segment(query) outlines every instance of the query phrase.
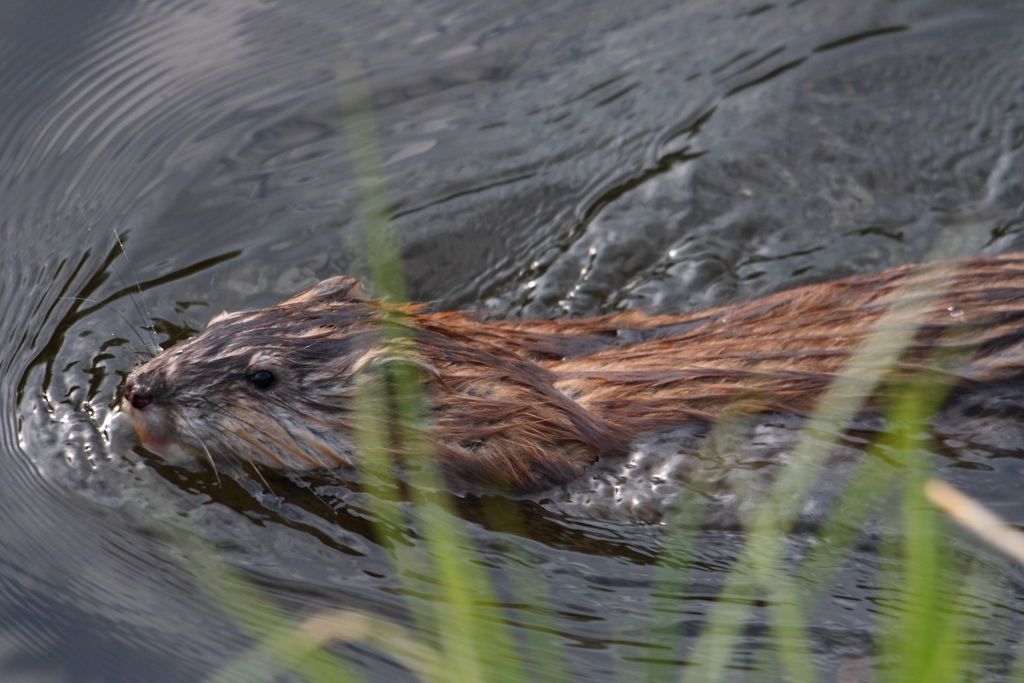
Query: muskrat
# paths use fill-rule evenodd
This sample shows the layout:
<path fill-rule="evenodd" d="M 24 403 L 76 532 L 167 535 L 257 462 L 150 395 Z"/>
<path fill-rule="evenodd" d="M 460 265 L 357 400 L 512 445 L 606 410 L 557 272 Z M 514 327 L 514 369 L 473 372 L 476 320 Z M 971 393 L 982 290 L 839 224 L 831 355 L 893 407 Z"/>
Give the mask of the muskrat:
<path fill-rule="evenodd" d="M 470 312 L 427 312 L 423 306 L 391 303 L 367 297 L 357 279 L 337 276 L 268 309 L 218 315 L 201 334 L 167 350 L 135 369 L 126 380 L 122 405 L 147 449 L 161 453 L 178 448 L 218 462 L 245 462 L 287 471 L 324 470 L 354 464 L 352 400 L 362 376 L 399 355 L 420 366 L 432 423 L 429 434 L 441 464 L 464 479 L 525 491 L 578 478 L 600 456 L 623 452 L 639 436 L 692 421 L 712 422 L 726 414 L 780 411 L 807 414 L 853 353 L 897 301 L 917 301 L 920 314 L 896 364 L 873 394 L 893 390 L 924 365 L 936 350 L 955 349 L 967 356 L 955 371 L 933 371 L 930 380 L 955 385 L 988 382 L 1018 374 L 1024 346 L 1024 253 L 931 266 L 903 266 L 880 273 L 797 288 L 755 300 L 674 317 L 631 311 L 584 319 L 490 321 Z M 384 341 L 384 324 L 400 326 L 409 336 L 398 346 Z"/>

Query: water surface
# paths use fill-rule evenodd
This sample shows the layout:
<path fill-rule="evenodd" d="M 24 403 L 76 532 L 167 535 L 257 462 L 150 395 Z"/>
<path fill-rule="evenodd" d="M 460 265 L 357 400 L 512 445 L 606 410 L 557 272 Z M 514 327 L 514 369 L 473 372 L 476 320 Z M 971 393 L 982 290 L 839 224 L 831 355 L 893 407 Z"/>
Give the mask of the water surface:
<path fill-rule="evenodd" d="M 202 327 L 219 311 L 268 305 L 335 273 L 368 276 L 358 202 L 339 99 L 341 66 L 360 64 L 369 82 L 412 298 L 507 316 L 586 316 L 640 305 L 656 312 L 684 311 L 914 261 L 1022 249 L 1024 12 L 1013 3 L 941 2 L 643 3 L 635 8 L 601 2 L 257 2 L 248 0 L 65 3 L 54 1 L 9 6 L 1 26 L 0 221 L 5 239 L 0 284 L 3 347 L 0 503 L 0 677 L 5 680 L 193 681 L 246 654 L 251 642 L 203 589 L 184 549 L 153 531 L 155 521 L 183 521 L 297 619 L 327 608 L 359 609 L 409 625 L 408 603 L 430 603 L 437 588 L 424 576 L 398 587 L 391 553 L 374 540 L 357 496 L 337 510 L 297 486 L 267 493 L 261 485 L 166 466 L 109 441 L 103 429 L 126 373 L 152 350 Z M 672 672 L 693 658 L 688 651 L 743 543 L 733 529 L 694 531 L 690 553 L 673 561 L 688 578 L 658 615 L 674 646 L 668 653 L 651 645 L 653 577 L 662 539 L 658 527 L 561 517 L 556 510 L 526 509 L 530 533 L 498 530 L 467 512 L 460 524 L 485 553 L 499 583 L 526 565 L 544 588 L 507 608 L 516 629 L 557 639 L 572 673 L 588 680 L 630 679 L 637 666 L 654 661 Z M 873 663 L 876 615 L 893 607 L 879 581 L 877 547 L 859 546 L 809 624 L 817 662 L 827 677 L 860 679 Z M 957 548 L 1002 573 L 1005 581 L 965 608 L 986 630 L 973 644 L 982 676 L 1004 672 L 1021 622 L 1020 572 L 964 534 L 953 536 Z M 965 444 L 937 460 L 941 473 L 996 506 L 1012 523 L 1023 524 L 1019 460 Z M 740 663 L 772 673 L 765 605 L 754 605 Z M 367 648 L 341 651 L 371 677 L 405 675 L 392 661 Z M 528 617 L 539 604 L 552 608 L 557 628 L 550 635 Z M 409 533 L 413 555 L 429 552 Z"/>

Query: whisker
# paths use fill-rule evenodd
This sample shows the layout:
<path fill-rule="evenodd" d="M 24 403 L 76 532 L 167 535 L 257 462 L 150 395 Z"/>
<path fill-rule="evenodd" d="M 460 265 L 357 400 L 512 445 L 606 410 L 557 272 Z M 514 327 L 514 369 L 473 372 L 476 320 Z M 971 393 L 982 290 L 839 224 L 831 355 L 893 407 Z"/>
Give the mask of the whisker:
<path fill-rule="evenodd" d="M 258 440 L 256 436 L 261 436 L 268 440 L 276 442 L 286 451 L 293 451 L 301 457 L 293 438 L 291 444 L 283 441 L 260 425 L 239 414 L 225 410 L 206 396 L 192 396 L 195 405 L 204 404 L 213 410 L 225 415 L 249 428 L 249 431 L 234 430 L 232 434 L 247 443 L 256 450 L 275 462 L 280 469 L 287 469 L 286 465 L 277 455 Z"/>
<path fill-rule="evenodd" d="M 201 446 L 208 462 L 215 475 L 215 478 L 218 486 L 221 486 L 221 482 L 219 472 L 217 468 L 216 463 L 204 440 L 199 438 L 195 432 L 188 424 L 183 424 L 183 431 L 187 431 L 192 438 Z"/>
<path fill-rule="evenodd" d="M 242 439 L 277 462 L 284 470 L 284 463 L 252 435 L 241 432 L 235 432 L 236 436 Z M 248 427 L 254 433 L 261 434 L 265 437 L 280 442 L 264 429 L 250 420 L 234 413 L 230 413 L 231 418 L 240 422 Z M 193 396 L 196 405 L 203 404 L 212 410 L 225 414 L 229 414 L 207 396 Z M 252 466 L 253 470 L 270 493 L 275 493 L 259 469 L 256 463 L 250 460 L 246 463 Z M 204 442 L 192 432 L 192 436 L 202 445 L 207 457 L 217 476 L 218 485 L 220 481 L 213 458 Z"/>
<path fill-rule="evenodd" d="M 109 308 L 121 318 L 137 337 L 145 352 L 145 354 L 135 349 L 135 353 L 137 357 L 149 359 L 155 355 L 155 351 L 150 349 L 149 345 L 140 333 L 136 323 L 127 318 L 125 314 L 115 308 Z M 71 296 L 63 296 L 58 299 L 98 305 L 103 303 L 95 299 L 89 297 Z M 116 336 L 112 331 L 110 336 Z"/>
<path fill-rule="evenodd" d="M 128 255 L 121 237 L 117 232 L 116 228 L 112 228 L 112 232 L 123 255 L 126 263 L 133 277 L 132 279 L 139 294 L 139 300 L 134 297 L 130 297 L 138 313 L 143 320 L 149 327 L 145 328 L 150 331 L 154 354 L 159 352 L 159 345 L 155 335 L 152 330 L 153 324 L 152 316 L 145 302 L 145 296 L 141 286 L 140 281 Z M 127 285 L 128 281 L 112 261 L 111 266 L 123 284 Z"/>
<path fill-rule="evenodd" d="M 301 483 L 310 494 L 320 503 L 329 510 L 331 514 L 338 515 L 338 510 L 316 491 L 314 487 L 311 483 L 304 480 L 299 475 L 293 475 L 295 481 Z"/>
<path fill-rule="evenodd" d="M 255 462 L 250 462 L 252 469 L 258 478 L 262 483 L 270 494 L 275 496 L 277 495 Z"/>
<path fill-rule="evenodd" d="M 290 453 L 298 459 L 303 461 L 315 468 L 320 464 L 300 449 L 293 436 L 286 431 L 281 433 L 289 439 L 287 441 L 264 429 L 257 429 L 256 433 L 278 444 L 284 452 Z M 272 459 L 279 468 L 283 470 L 290 469 L 281 458 L 256 439 L 254 434 L 236 431 L 234 434 Z"/>

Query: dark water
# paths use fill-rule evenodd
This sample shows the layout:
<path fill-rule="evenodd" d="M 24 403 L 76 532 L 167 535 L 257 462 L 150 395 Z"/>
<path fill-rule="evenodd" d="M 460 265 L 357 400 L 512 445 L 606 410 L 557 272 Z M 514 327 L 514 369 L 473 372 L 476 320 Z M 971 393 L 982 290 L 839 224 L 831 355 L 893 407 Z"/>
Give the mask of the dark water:
<path fill-rule="evenodd" d="M 371 539 L 359 501 L 336 514 L 298 488 L 282 496 L 147 461 L 127 448 L 109 446 L 104 428 L 123 377 L 153 344 L 198 328 L 220 310 L 267 305 L 337 272 L 366 276 L 357 195 L 339 101 L 341 67 L 362 63 L 368 78 L 413 298 L 516 316 L 588 315 L 634 306 L 677 312 L 921 259 L 1021 250 L 1024 191 L 1024 12 L 1015 3 L 943 2 L 640 3 L 504 2 L 175 1 L 9 2 L 0 21 L 0 217 L 4 238 L 0 287 L 3 347 L 0 505 L 0 679 L 16 681 L 193 681 L 246 654 L 252 643 L 201 587 L 182 547 L 153 532 L 154 521 L 177 521 L 198 532 L 296 619 L 326 608 L 358 609 L 408 624 L 389 552 Z M 686 561 L 690 583 L 670 597 L 664 620 L 680 651 L 655 651 L 650 642 L 652 564 L 660 544 L 657 528 L 570 519 L 534 509 L 535 534 L 510 534 L 458 519 L 496 568 L 528 565 L 543 578 L 568 668 L 583 679 L 630 679 L 643 661 L 682 664 L 741 542 L 723 530 Z M 875 614 L 890 608 L 876 573 L 877 553 L 858 549 L 810 624 L 818 664 L 829 678 L 862 680 L 872 666 Z M 964 535 L 953 542 L 1005 577 L 965 609 L 990 629 L 971 644 L 982 676 L 1004 671 L 1021 622 L 1020 572 Z M 965 447 L 943 463 L 943 473 L 1024 525 L 1019 460 Z M 343 653 L 375 679 L 404 674 L 374 650 L 353 648 Z M 755 610 L 742 650 L 758 663 L 766 616 Z M 436 589 L 422 576 L 404 584 L 411 603 L 429 603 Z M 514 622 L 528 624 L 529 602 L 511 610 Z"/>

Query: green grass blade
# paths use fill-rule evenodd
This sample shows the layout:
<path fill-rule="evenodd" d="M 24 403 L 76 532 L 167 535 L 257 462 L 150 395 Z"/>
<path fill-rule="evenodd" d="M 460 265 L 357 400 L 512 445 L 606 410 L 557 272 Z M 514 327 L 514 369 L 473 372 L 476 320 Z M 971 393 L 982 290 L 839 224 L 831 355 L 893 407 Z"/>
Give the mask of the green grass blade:
<path fill-rule="evenodd" d="M 440 649 L 447 665 L 445 681 L 522 680 L 521 668 L 503 619 L 498 611 L 488 579 L 476 560 L 471 540 L 462 532 L 463 524 L 456 514 L 433 457 L 422 375 L 416 363 L 401 361 L 403 347 L 412 340 L 398 313 L 393 320 L 385 322 L 382 342 L 396 350 L 397 362 L 388 363 L 384 374 L 359 397 L 368 404 L 358 409 L 360 417 L 372 421 L 360 442 L 362 459 L 374 464 L 374 470 L 387 471 L 393 446 L 404 454 L 413 503 L 411 510 L 423 532 L 432 566 L 415 569 L 435 576 L 440 593 L 430 614 L 418 614 L 421 626 L 427 622 L 436 627 Z M 360 70 L 350 63 L 340 75 L 342 108 L 360 193 L 365 237 L 376 293 L 396 303 L 407 300 L 398 244 L 391 218 L 385 170 L 374 123 L 369 88 Z M 403 576 L 408 568 L 398 566 L 398 575 Z"/>

